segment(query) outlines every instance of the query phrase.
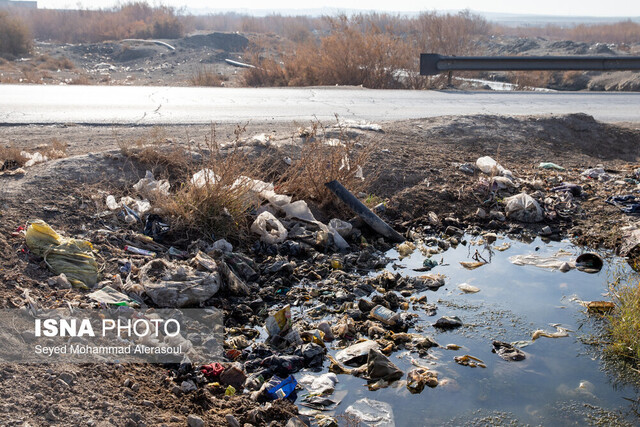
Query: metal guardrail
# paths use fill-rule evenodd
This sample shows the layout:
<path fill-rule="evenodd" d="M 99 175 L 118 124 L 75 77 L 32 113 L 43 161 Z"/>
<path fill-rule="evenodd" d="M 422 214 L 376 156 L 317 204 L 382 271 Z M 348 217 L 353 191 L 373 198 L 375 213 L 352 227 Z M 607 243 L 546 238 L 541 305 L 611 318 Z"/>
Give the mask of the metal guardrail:
<path fill-rule="evenodd" d="M 560 71 L 579 70 L 607 71 L 630 70 L 640 70 L 640 57 L 634 56 L 532 56 L 528 57 L 508 56 L 487 56 L 449 57 L 436 54 L 420 54 L 420 75 L 436 75 L 442 72 L 461 71 L 517 71 L 556 70 Z"/>

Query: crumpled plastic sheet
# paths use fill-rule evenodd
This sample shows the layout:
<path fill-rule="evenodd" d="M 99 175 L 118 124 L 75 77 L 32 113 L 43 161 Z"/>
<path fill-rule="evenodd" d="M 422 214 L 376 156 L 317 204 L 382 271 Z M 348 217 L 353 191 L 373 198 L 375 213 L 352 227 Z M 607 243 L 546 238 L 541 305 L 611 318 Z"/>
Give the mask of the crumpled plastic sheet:
<path fill-rule="evenodd" d="M 564 260 L 559 258 L 571 255 L 571 253 L 561 250 L 554 255 L 545 257 L 533 254 L 521 255 L 513 256 L 509 258 L 510 262 L 516 265 L 529 265 L 564 272 L 570 271 L 576 267 L 575 261 Z"/>
<path fill-rule="evenodd" d="M 26 234 L 26 243 L 30 250 L 37 255 L 43 257 L 48 267 L 56 274 L 64 273 L 74 286 L 87 288 L 97 284 L 99 266 L 94 257 L 92 244 L 88 241 L 76 239 L 63 238 L 45 222 L 41 220 L 30 221 Z"/>
<path fill-rule="evenodd" d="M 606 202 L 619 208 L 623 212 L 627 214 L 634 215 L 640 214 L 640 198 L 633 195 L 623 195 L 621 196 L 612 196 L 607 199 Z"/>
<path fill-rule="evenodd" d="M 351 405 L 345 410 L 345 413 L 355 416 L 359 420 L 366 425 L 373 427 L 395 427 L 394 416 L 392 407 L 388 403 L 366 398 L 362 398 Z"/>

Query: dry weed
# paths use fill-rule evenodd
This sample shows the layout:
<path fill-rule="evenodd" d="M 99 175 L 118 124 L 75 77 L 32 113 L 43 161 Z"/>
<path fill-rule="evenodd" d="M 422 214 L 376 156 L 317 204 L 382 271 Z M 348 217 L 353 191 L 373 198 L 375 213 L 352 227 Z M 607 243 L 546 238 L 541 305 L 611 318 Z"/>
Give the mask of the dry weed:
<path fill-rule="evenodd" d="M 22 150 L 14 146 L 7 146 L 3 147 L 0 147 L 0 171 L 15 169 L 21 167 L 25 164 L 28 159 L 21 154 Z"/>
<path fill-rule="evenodd" d="M 202 66 L 204 67 L 199 67 L 189 80 L 189 83 L 193 86 L 224 86 L 224 82 L 228 80 L 228 77 L 221 75 L 217 73 L 210 67 Z"/>
<path fill-rule="evenodd" d="M 324 208 L 336 208 L 335 198 L 330 191 L 325 187 L 325 183 L 335 180 L 339 181 L 352 192 L 357 193 L 366 188 L 366 184 L 373 178 L 369 174 L 364 177 L 364 168 L 376 145 L 363 146 L 356 141 L 342 136 L 338 138 L 326 138 L 317 134 L 324 133 L 316 122 L 308 134 L 307 141 L 303 145 L 298 155 L 292 154 L 293 160 L 291 166 L 283 172 L 278 181 L 277 187 L 296 198 L 314 202 Z"/>

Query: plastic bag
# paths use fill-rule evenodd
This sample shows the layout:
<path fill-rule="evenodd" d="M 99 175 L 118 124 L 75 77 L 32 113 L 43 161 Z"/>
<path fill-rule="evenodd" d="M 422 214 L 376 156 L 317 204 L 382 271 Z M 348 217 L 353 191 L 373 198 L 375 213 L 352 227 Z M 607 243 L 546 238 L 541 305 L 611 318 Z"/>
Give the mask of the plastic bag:
<path fill-rule="evenodd" d="M 161 259 L 156 259 L 144 265 L 140 270 L 140 281 L 146 293 L 158 306 L 176 308 L 200 305 L 217 293 L 221 285 L 221 279 L 218 271 L 198 271 L 186 265 L 181 265 Z"/>
<path fill-rule="evenodd" d="M 193 175 L 191 179 L 191 184 L 198 188 L 206 187 L 204 186 L 208 185 L 213 185 L 221 179 L 210 169 L 202 169 Z"/>
<path fill-rule="evenodd" d="M 87 288 L 97 284 L 99 267 L 94 257 L 92 243 L 83 240 L 63 238 L 41 219 L 30 222 L 26 232 L 26 243 L 30 250 L 37 255 L 43 257 L 48 267 L 56 274 L 64 273 L 71 284 L 78 287 Z"/>
<path fill-rule="evenodd" d="M 346 409 L 345 413 L 355 416 L 360 421 L 366 425 L 373 427 L 395 427 L 393 410 L 390 404 L 366 398 L 364 398 L 357 401 Z"/>
<path fill-rule="evenodd" d="M 305 221 L 312 222 L 316 222 L 316 220 L 309 208 L 306 202 L 302 200 L 297 201 L 280 207 L 285 213 L 287 218 L 292 218 L 299 219 Z"/>
<path fill-rule="evenodd" d="M 332 229 L 336 231 L 343 237 L 347 237 L 351 234 L 353 227 L 351 223 L 335 218 L 330 220 L 328 226 Z"/>
<path fill-rule="evenodd" d="M 506 198 L 505 200 L 506 204 L 505 211 L 507 217 L 522 222 L 533 223 L 542 221 L 544 217 L 542 209 L 536 200 L 526 193 L 520 193 L 520 194 Z"/>
<path fill-rule="evenodd" d="M 105 286 L 105 287 L 87 295 L 91 299 L 101 303 L 114 305 L 119 306 L 125 306 L 136 305 L 127 295 L 120 292 L 116 290 L 109 286 Z"/>
<path fill-rule="evenodd" d="M 488 174 L 498 174 L 502 168 L 494 159 L 488 156 L 477 158 L 476 165 L 483 173 Z"/>
<path fill-rule="evenodd" d="M 290 376 L 275 386 L 267 389 L 267 394 L 274 399 L 281 398 L 285 398 L 289 396 L 295 389 L 297 385 L 297 382 L 293 376 Z"/>
<path fill-rule="evenodd" d="M 287 231 L 279 220 L 269 212 L 265 211 L 259 215 L 251 226 L 251 231 L 261 236 L 260 240 L 266 243 L 270 244 L 283 243 L 287 238 Z"/>
<path fill-rule="evenodd" d="M 166 180 L 155 180 L 153 173 L 150 171 L 146 171 L 145 177 L 139 180 L 133 187 L 136 191 L 145 197 L 148 197 L 154 195 L 169 195 L 170 183 Z"/>

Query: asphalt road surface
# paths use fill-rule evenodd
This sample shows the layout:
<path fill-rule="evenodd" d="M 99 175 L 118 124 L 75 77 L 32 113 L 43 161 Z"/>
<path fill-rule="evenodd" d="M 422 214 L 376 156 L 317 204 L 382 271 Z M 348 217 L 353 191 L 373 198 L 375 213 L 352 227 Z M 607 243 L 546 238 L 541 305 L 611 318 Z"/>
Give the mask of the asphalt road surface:
<path fill-rule="evenodd" d="M 257 122 L 272 121 L 286 122 L 297 121 L 304 123 L 316 119 L 324 121 L 334 119 L 336 115 L 343 119 L 374 121 L 395 120 L 450 115 L 469 115 L 484 114 L 507 115 L 585 113 L 605 122 L 640 122 L 640 93 L 566 92 L 545 93 L 529 92 L 490 92 L 375 90 L 356 88 L 206 88 L 184 87 L 0 85 L 0 124 L 48 124 L 67 123 L 90 124 L 123 124 L 156 125 Z"/>

